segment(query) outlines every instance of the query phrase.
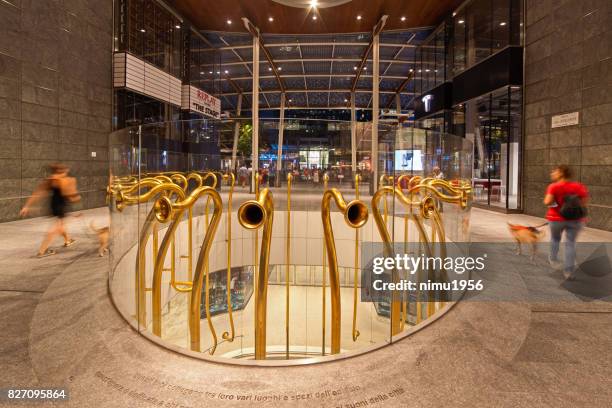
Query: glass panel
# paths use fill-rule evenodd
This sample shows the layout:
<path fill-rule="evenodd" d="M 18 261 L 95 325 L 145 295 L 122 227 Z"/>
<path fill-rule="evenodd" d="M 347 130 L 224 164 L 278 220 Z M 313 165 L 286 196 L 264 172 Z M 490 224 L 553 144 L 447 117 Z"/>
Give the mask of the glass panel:
<path fill-rule="evenodd" d="M 199 120 L 154 123 L 123 129 L 110 135 L 110 190 L 113 243 L 109 280 L 112 296 L 124 318 L 155 341 L 230 360 L 253 359 L 259 344 L 254 322 L 263 284 L 267 285 L 265 357 L 301 359 L 338 352 L 357 351 L 390 341 L 390 335 L 398 335 L 445 308 L 437 299 L 403 297 L 400 309 L 389 299 L 373 303 L 360 301 L 360 288 L 361 242 L 382 242 L 372 209 L 372 194 L 382 186 L 403 186 L 398 180 L 400 175 L 438 178 L 460 188 L 471 169 L 471 146 L 465 139 L 386 124 L 379 124 L 379 157 L 371 157 L 372 123 L 361 122 L 357 125 L 359 196 L 371 216 L 359 229 L 346 224 L 355 214 L 346 215 L 332 199 L 329 216 L 335 239 L 324 246 L 324 228 L 321 221 L 323 193 L 335 187 L 346 203 L 358 197 L 350 160 L 350 122 L 296 119 L 287 119 L 280 161 L 278 153 L 279 120 L 263 120 L 259 122 L 260 136 L 259 167 L 248 171 L 252 123 L 240 120 Z M 407 216 L 419 217 L 420 204 L 402 207 L 391 193 L 380 207 L 393 244 L 408 240 L 423 242 L 414 224 L 406 231 Z M 422 219 L 426 235 L 466 241 L 464 220 L 470 209 L 445 202 L 438 208 L 445 213 L 440 222 L 446 234 L 434 233 L 434 221 Z M 223 156 L 216 141 L 227 138 L 237 128 L 242 140 L 239 150 L 238 185 L 232 185 L 227 158 Z M 251 202 L 238 220 L 238 207 L 255 198 L 254 190 L 269 191 L 273 200 L 263 213 Z M 272 229 L 257 228 L 257 214 L 270 214 L 274 210 Z M 330 270 L 329 245 L 336 247 L 337 275 Z M 247 181 L 255 170 L 258 183 L 250 189 Z M 340 327 L 332 317 L 332 306 L 342 316 Z M 377 164 L 380 177 L 374 181 L 370 167 Z M 270 232 L 270 250 L 266 250 L 264 232 Z M 403 319 L 399 330 L 391 324 L 392 318 Z M 214 189 L 198 189 L 200 177 L 203 184 Z M 287 177 L 293 176 L 290 195 Z M 331 341 L 339 331 L 340 342 Z M 205 192 L 214 198 L 194 195 Z"/>
<path fill-rule="evenodd" d="M 510 36 L 510 26 L 511 22 L 510 17 L 510 0 L 496 0 L 493 2 L 492 17 L 493 18 L 491 31 L 492 37 L 492 53 L 504 48 L 509 44 Z"/>
<path fill-rule="evenodd" d="M 491 0 L 475 0 L 467 6 L 467 39 L 468 43 L 467 50 L 467 67 L 470 67 L 489 56 L 491 52 Z"/>
<path fill-rule="evenodd" d="M 467 38 L 466 33 L 467 29 L 466 18 L 466 7 L 465 7 L 459 11 L 453 21 L 453 74 L 456 75 L 466 68 L 466 40 Z"/>

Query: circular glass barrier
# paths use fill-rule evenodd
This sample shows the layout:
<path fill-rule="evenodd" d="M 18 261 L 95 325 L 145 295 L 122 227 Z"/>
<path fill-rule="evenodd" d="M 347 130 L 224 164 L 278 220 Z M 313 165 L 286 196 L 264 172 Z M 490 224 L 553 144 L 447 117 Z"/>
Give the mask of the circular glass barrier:
<path fill-rule="evenodd" d="M 379 157 L 373 160 L 369 152 L 351 145 L 351 123 L 292 119 L 284 123 L 285 146 L 262 142 L 258 166 L 253 170 L 247 135 L 250 124 L 238 120 L 170 122 L 124 129 L 110 135 L 110 180 L 108 191 L 111 219 L 110 294 L 119 312 L 141 334 L 170 349 L 204 359 L 237 364 L 278 365 L 305 364 L 356 355 L 392 343 L 429 324 L 452 307 L 459 297 L 431 291 L 397 293 L 384 297 L 368 298 L 362 271 L 373 268 L 365 246 L 379 245 L 387 255 L 398 245 L 415 245 L 441 251 L 453 243 L 469 241 L 471 146 L 465 139 L 416 129 L 384 125 L 379 128 Z M 278 137 L 278 122 L 262 121 L 259 130 L 268 142 Z M 355 132 L 361 147 L 369 145 L 372 132 L 370 124 L 359 123 Z M 231 141 L 239 134 L 238 146 L 226 154 L 212 140 Z M 445 272 L 436 268 L 417 272 L 416 279 L 428 280 Z M 317 144 L 306 144 L 312 128 L 317 128 Z"/>

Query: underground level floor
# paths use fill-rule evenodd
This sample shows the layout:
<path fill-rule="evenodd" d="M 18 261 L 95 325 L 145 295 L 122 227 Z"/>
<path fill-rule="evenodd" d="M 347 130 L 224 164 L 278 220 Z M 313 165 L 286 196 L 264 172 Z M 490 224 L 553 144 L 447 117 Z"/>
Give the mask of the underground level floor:
<path fill-rule="evenodd" d="M 98 226 L 107 222 L 106 209 L 84 211 L 84 216 L 70 221 L 77 244 L 45 259 L 37 259 L 33 256 L 49 220 L 37 219 L 0 224 L 0 387 L 68 387 L 70 399 L 61 406 L 88 407 L 182 407 L 320 406 L 324 407 L 409 406 L 611 406 L 612 399 L 612 306 L 604 302 L 461 302 L 444 316 L 425 329 L 395 344 L 358 357 L 317 365 L 272 368 L 240 367 L 208 363 L 168 351 L 140 336 L 121 318 L 109 300 L 107 286 L 108 259 L 97 257 L 96 241 L 86 225 L 93 219 Z M 472 240 L 510 240 L 505 221 L 537 225 L 542 219 L 519 215 L 506 215 L 474 209 L 472 215 Z M 552 272 L 538 276 L 526 276 L 533 282 L 556 291 L 563 290 L 561 274 Z M 585 241 L 612 242 L 612 234 L 588 229 L 580 237 Z M 508 262 L 523 262 L 524 258 L 508 253 Z"/>

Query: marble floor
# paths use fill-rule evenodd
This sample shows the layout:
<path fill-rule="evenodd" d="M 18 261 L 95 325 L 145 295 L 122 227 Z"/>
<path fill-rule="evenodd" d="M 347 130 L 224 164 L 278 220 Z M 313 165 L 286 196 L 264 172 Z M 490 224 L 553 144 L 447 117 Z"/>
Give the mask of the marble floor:
<path fill-rule="evenodd" d="M 82 217 L 70 218 L 70 228 L 78 243 L 70 248 L 59 248 L 57 255 L 42 259 L 33 256 L 49 220 L 42 218 L 0 224 L 0 388 L 67 387 L 70 399 L 54 405 L 72 407 L 286 407 L 413 407 L 429 406 L 454 407 L 612 407 L 612 306 L 605 302 L 570 301 L 545 304 L 526 300 L 487 302 L 462 301 L 448 313 L 428 327 L 403 340 L 368 354 L 340 361 L 297 367 L 241 367 L 209 363 L 166 350 L 137 334 L 119 315 L 110 301 L 107 290 L 108 259 L 98 257 L 95 237 L 87 226 L 92 220 L 98 225 L 107 224 L 108 216 L 105 209 L 83 211 Z M 473 209 L 471 225 L 473 241 L 510 241 L 506 221 L 536 226 L 544 221 L 540 218 Z M 587 228 L 579 239 L 586 242 L 612 242 L 612 233 Z M 561 276 L 550 274 L 532 277 L 538 285 L 554 287 L 555 291 L 563 291 Z M 0 406 L 41 406 L 32 402 L 14 402 L 0 399 Z M 530 264 L 509 252 L 505 263 Z M 525 290 L 525 280 L 512 283 Z"/>

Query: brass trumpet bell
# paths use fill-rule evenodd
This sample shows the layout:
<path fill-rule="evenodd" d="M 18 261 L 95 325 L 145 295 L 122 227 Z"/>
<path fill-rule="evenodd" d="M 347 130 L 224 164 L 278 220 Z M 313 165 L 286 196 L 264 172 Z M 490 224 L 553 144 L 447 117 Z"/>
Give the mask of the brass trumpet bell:
<path fill-rule="evenodd" d="M 368 218 L 368 209 L 366 205 L 362 202 L 358 200 L 353 200 L 348 203 L 344 215 L 345 220 L 348 225 L 353 228 L 359 228 L 363 226 L 367 222 Z"/>
<path fill-rule="evenodd" d="M 250 200 L 245 202 L 239 207 L 238 212 L 238 219 L 240 223 L 244 228 L 251 229 L 256 229 L 260 227 L 263 223 L 265 219 L 266 211 L 264 207 L 258 201 L 254 200 Z"/>
<path fill-rule="evenodd" d="M 166 196 L 160 196 L 155 202 L 153 206 L 154 213 L 157 220 L 161 223 L 165 223 L 169 221 L 172 217 L 174 212 L 171 200 Z"/>

